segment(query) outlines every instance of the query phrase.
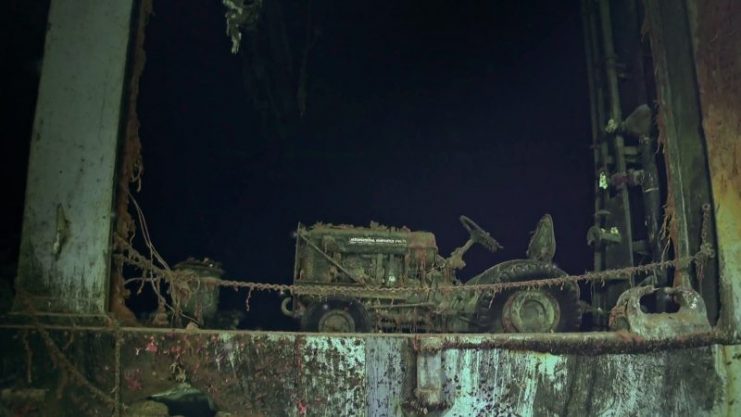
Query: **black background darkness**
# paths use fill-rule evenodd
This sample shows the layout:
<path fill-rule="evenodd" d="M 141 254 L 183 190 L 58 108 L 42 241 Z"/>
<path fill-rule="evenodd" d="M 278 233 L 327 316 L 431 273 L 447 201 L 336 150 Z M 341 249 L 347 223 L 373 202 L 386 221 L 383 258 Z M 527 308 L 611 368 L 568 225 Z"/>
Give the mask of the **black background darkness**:
<path fill-rule="evenodd" d="M 579 1 L 326 1 L 318 15 L 323 31 L 309 59 L 308 108 L 297 133 L 282 143 L 267 139 L 242 78 L 242 60 L 228 52 L 231 44 L 225 33 L 224 9 L 219 1 L 155 1 L 145 44 L 147 55 L 139 99 L 144 165 L 143 189 L 136 196 L 144 211 L 155 246 L 171 264 L 191 256 L 221 260 L 230 279 L 288 283 L 291 278 L 294 248 L 291 232 L 299 221 L 309 225 L 317 221 L 367 225 L 371 220 L 435 232 L 443 256 L 468 237 L 456 218 L 461 214 L 469 215 L 506 247 L 494 256 L 479 247 L 470 250 L 461 278 L 465 279 L 498 262 L 523 256 L 532 230 L 543 212 L 554 216 L 558 246 L 556 261 L 566 272 L 579 273 L 591 267 L 591 252 L 584 241 L 593 211 L 593 177 L 587 86 Z M 3 231 L 10 252 L 17 251 L 25 168 L 32 117 L 10 119 L 14 155 L 3 155 L 4 174 L 12 197 Z M 280 314 L 277 297 L 254 294 L 246 327 L 285 328 L 293 325 Z M 225 289 L 222 301 L 225 308 L 244 308 L 244 296 Z M 16 92 L 21 100 L 32 100 L 36 91 L 28 87 Z M 10 45 L 10 57 L 24 49 Z"/>

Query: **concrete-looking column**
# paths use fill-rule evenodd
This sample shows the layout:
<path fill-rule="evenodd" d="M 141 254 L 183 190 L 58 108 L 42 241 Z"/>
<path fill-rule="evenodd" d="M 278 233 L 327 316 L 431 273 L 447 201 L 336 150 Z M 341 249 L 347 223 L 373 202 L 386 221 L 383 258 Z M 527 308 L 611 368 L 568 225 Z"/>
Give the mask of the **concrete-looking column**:
<path fill-rule="evenodd" d="M 46 313 L 103 314 L 107 307 L 111 232 L 117 147 L 124 113 L 123 97 L 134 0 L 51 0 L 42 71 L 31 143 L 22 237 L 16 286 L 21 294 L 27 294 L 37 310 Z M 16 299 L 16 310 L 24 309 L 25 304 Z"/>

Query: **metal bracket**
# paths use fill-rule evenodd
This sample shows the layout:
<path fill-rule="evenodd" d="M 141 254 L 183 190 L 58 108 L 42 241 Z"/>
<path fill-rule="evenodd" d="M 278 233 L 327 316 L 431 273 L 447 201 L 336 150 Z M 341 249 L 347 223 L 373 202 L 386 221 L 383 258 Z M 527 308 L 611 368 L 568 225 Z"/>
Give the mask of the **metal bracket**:
<path fill-rule="evenodd" d="M 414 392 L 418 405 L 426 411 L 446 408 L 448 403 L 445 398 L 444 388 L 445 378 L 442 355 L 444 350 L 442 339 L 438 337 L 422 337 L 417 340 L 417 385 Z"/>
<path fill-rule="evenodd" d="M 591 246 L 600 246 L 610 244 L 622 243 L 622 236 L 619 229 L 614 226 L 608 229 L 601 228 L 597 226 L 592 226 L 587 233 L 587 244 Z"/>
<path fill-rule="evenodd" d="M 612 330 L 626 330 L 646 338 L 655 338 L 710 331 L 711 327 L 708 320 L 705 304 L 700 294 L 690 288 L 670 287 L 656 288 L 648 286 L 632 288 L 622 293 L 610 314 L 609 325 Z M 648 313 L 643 311 L 641 304 L 641 298 L 661 290 L 668 296 L 672 298 L 679 307 L 678 311 L 671 313 L 660 312 L 656 313 Z"/>

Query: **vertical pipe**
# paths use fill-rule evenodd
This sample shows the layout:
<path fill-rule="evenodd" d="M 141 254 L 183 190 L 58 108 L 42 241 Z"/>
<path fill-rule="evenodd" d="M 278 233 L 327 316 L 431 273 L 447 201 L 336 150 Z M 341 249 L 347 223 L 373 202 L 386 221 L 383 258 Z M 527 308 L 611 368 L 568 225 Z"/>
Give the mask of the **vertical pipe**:
<path fill-rule="evenodd" d="M 599 9 L 602 32 L 606 80 L 608 87 L 610 118 L 616 122 L 620 122 L 622 118 L 618 80 L 616 69 L 616 56 L 614 48 L 612 28 L 609 5 L 609 0 L 599 0 Z M 628 260 L 630 264 L 620 266 L 633 266 L 632 224 L 630 213 L 630 203 L 627 188 L 623 187 L 620 191 L 620 197 L 623 206 L 624 228 L 621 232 L 623 244 L 627 249 Z M 619 173 L 626 173 L 626 163 L 624 153 L 624 141 L 622 135 L 616 134 L 613 139 L 615 169 Z"/>
<path fill-rule="evenodd" d="M 581 12 L 584 41 L 584 45 L 589 93 L 590 105 L 590 118 L 592 130 L 592 141 L 595 152 L 595 163 L 598 159 L 598 151 L 596 147 L 599 137 L 599 124 L 597 118 L 597 107 L 595 86 L 594 65 L 594 61 L 592 47 L 593 34 L 589 22 L 590 11 L 589 8 L 589 0 L 581 0 Z"/>
<path fill-rule="evenodd" d="M 662 242 L 659 236 L 660 196 L 660 188 L 658 176 L 658 172 L 655 160 L 655 140 L 649 136 L 640 137 L 640 148 L 641 162 L 643 174 L 641 182 L 644 202 L 645 217 L 648 241 L 649 248 L 654 261 L 660 261 L 662 254 Z M 665 283 L 661 277 L 656 277 L 660 279 L 659 285 L 664 285 Z"/>
<path fill-rule="evenodd" d="M 608 151 L 602 132 L 605 121 L 604 78 L 598 70 L 598 62 L 601 62 L 601 52 L 599 46 L 599 38 L 594 6 L 594 0 L 582 0 L 582 18 L 588 79 L 590 91 L 590 112 L 592 127 L 592 140 L 594 164 L 594 208 L 593 227 L 599 229 L 603 227 L 604 218 L 599 214 L 605 209 L 605 204 L 609 196 L 607 191 L 600 187 L 600 173 L 607 171 Z M 592 305 L 606 311 L 608 307 L 608 301 L 603 288 L 590 285 Z M 594 248 L 593 271 L 600 271 L 605 269 L 605 249 L 603 245 L 597 244 Z M 592 316 L 593 325 L 597 328 L 607 327 L 607 321 L 605 317 L 599 316 Z"/>
<path fill-rule="evenodd" d="M 601 83 L 596 68 L 596 64 L 599 60 L 599 51 L 596 44 L 597 40 L 596 24 L 594 20 L 594 12 L 590 0 L 582 0 L 582 20 L 588 81 L 590 96 L 590 115 L 592 131 L 592 143 L 594 163 L 594 214 L 593 225 L 598 228 L 602 226 L 601 220 L 596 214 L 603 209 L 605 197 L 604 192 L 599 186 L 599 176 L 604 167 L 606 159 L 606 149 L 602 146 L 601 127 L 604 122 L 604 113 L 602 108 L 604 99 Z M 603 269 L 603 252 L 601 247 L 594 247 L 594 270 L 599 271 Z"/>
<path fill-rule="evenodd" d="M 620 106 L 620 102 L 618 80 L 615 63 L 617 58 L 614 50 L 614 46 L 611 20 L 609 6 L 609 0 L 599 0 L 599 10 L 601 23 L 604 54 L 606 76 L 607 80 L 610 102 L 610 114 L 612 119 L 618 122 L 622 119 L 622 115 Z"/>

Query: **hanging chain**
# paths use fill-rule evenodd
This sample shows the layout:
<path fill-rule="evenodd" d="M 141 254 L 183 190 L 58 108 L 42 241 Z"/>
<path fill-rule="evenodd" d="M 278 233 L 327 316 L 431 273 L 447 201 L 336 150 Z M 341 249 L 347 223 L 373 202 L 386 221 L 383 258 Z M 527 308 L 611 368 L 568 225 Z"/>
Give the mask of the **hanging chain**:
<path fill-rule="evenodd" d="M 230 287 L 236 289 L 243 288 L 252 291 L 274 292 L 284 294 L 325 296 L 336 295 L 354 296 L 371 294 L 378 295 L 409 294 L 424 291 L 428 293 L 439 292 L 446 294 L 464 292 L 489 292 L 494 293 L 513 288 L 535 288 L 561 286 L 583 282 L 604 282 L 618 280 L 628 280 L 634 276 L 674 268 L 684 268 L 694 262 L 703 262 L 708 258 L 713 256 L 714 251 L 707 241 L 709 217 L 709 207 L 703 211 L 703 226 L 701 250 L 695 255 L 624 268 L 551 278 L 521 281 L 453 286 L 429 287 L 390 287 L 322 285 L 281 284 L 196 277 L 179 271 L 161 268 L 156 266 L 132 247 L 128 242 L 122 239 L 120 243 L 125 249 L 124 253 L 115 255 L 125 262 L 155 276 L 152 280 L 163 279 L 173 285 L 184 285 L 197 281 L 211 286 Z M 146 281 L 151 278 L 139 278 Z"/>

